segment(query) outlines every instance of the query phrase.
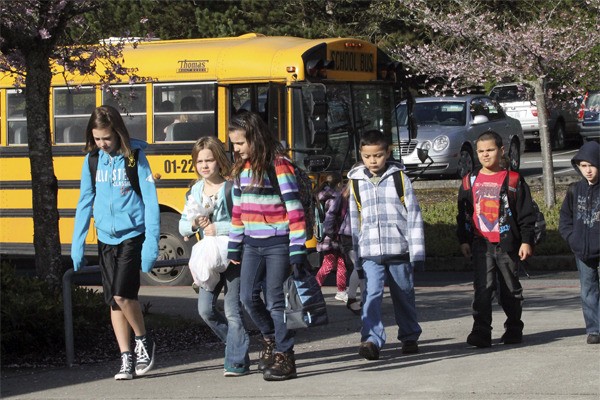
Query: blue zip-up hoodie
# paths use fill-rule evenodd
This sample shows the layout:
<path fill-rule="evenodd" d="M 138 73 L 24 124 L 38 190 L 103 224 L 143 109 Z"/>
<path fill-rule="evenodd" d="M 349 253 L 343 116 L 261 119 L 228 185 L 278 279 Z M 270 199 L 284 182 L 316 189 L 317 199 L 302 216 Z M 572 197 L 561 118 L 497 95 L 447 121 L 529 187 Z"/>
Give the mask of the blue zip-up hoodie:
<path fill-rule="evenodd" d="M 600 256 L 600 186 L 599 181 L 592 185 L 582 174 L 578 166 L 579 161 L 586 161 L 599 169 L 600 163 L 600 144 L 592 141 L 584 144 L 572 160 L 573 167 L 583 179 L 578 182 L 571 184 L 561 208 L 559 220 L 559 233 L 569 245 L 576 257 L 583 261 L 597 261 Z"/>
<path fill-rule="evenodd" d="M 82 169 L 79 200 L 77 205 L 71 251 L 74 268 L 76 271 L 83 265 L 85 242 L 90 223 L 90 217 L 94 217 L 98 240 L 103 243 L 116 246 L 125 240 L 144 234 L 145 238 L 142 249 L 142 270 L 149 273 L 158 256 L 158 245 L 160 234 L 160 214 L 155 184 L 148 161 L 143 151 L 147 144 L 142 141 L 131 139 L 131 150 L 139 149 L 137 168 L 141 192 L 141 199 L 132 189 L 125 170 L 126 159 L 120 154 L 109 155 L 103 151 L 98 152 L 98 164 L 94 190 L 89 165 L 89 154 L 85 157 Z"/>

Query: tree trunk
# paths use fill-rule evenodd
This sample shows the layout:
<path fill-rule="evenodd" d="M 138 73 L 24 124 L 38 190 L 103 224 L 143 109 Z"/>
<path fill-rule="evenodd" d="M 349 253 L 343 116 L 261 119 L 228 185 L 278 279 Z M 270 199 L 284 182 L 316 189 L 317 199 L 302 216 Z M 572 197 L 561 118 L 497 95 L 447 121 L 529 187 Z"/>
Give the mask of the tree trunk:
<path fill-rule="evenodd" d="M 535 81 L 531 82 L 534 88 L 535 98 L 538 111 L 539 132 L 540 136 L 540 143 L 542 158 L 543 185 L 545 202 L 546 206 L 551 207 L 556 204 L 555 192 L 554 171 L 552 157 L 551 142 L 550 131 L 548 127 L 548 120 L 546 110 L 546 105 L 544 89 L 544 78 L 540 77 Z"/>
<path fill-rule="evenodd" d="M 31 178 L 33 205 L 35 263 L 37 276 L 45 280 L 55 288 L 59 288 L 62 282 L 63 268 L 61 260 L 61 248 L 58 223 L 59 217 L 57 206 L 57 198 L 58 186 L 53 167 L 52 149 L 50 137 L 50 122 L 48 110 L 50 85 L 52 77 L 49 62 L 49 50 L 42 46 L 33 46 L 26 55 L 26 111 L 28 134 L 28 143 L 31 172 Z"/>

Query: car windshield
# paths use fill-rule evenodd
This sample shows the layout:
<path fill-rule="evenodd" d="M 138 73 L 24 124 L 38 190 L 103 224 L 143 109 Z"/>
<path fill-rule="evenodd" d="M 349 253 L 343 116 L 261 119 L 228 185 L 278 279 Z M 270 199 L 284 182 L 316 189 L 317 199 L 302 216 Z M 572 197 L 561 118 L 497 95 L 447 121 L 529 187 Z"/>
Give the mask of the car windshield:
<path fill-rule="evenodd" d="M 413 105 L 413 114 L 418 125 L 428 125 L 435 124 L 453 126 L 464 126 L 466 122 L 466 107 L 465 102 L 450 101 L 446 102 L 420 102 Z M 402 104 L 397 107 L 397 116 L 399 124 L 407 127 L 407 109 L 406 104 Z"/>
<path fill-rule="evenodd" d="M 593 111 L 600 111 L 600 92 L 593 92 L 595 93 L 591 93 L 586 101 L 586 108 Z"/>
<path fill-rule="evenodd" d="M 511 85 L 509 86 L 502 86 L 494 87 L 490 93 L 490 97 L 495 100 L 502 103 L 507 102 L 528 101 L 533 99 L 533 92 L 531 88 L 526 85 Z"/>

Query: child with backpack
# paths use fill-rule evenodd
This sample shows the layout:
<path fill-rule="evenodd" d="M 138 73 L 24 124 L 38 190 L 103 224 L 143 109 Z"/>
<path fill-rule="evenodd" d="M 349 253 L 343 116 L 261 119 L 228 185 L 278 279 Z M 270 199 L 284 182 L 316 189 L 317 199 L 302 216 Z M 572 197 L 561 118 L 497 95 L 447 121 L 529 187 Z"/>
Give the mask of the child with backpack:
<path fill-rule="evenodd" d="M 378 130 L 369 130 L 362 135 L 359 145 L 360 153 L 363 163 L 351 169 L 347 176 L 352 182 L 352 192 L 349 196 L 349 205 L 353 246 L 357 255 L 358 263 L 364 272 L 366 285 L 363 297 L 361 339 L 358 354 L 368 360 L 378 360 L 381 347 L 386 343 L 386 335 L 382 321 L 381 309 L 385 281 L 387 280 L 394 309 L 395 320 L 398 327 L 398 338 L 402 343 L 402 354 L 409 354 L 419 352 L 417 342 L 422 330 L 417 320 L 413 274 L 415 265 L 421 266 L 425 259 L 424 232 L 423 222 L 420 208 L 410 182 L 403 172 L 404 167 L 401 163 L 389 160 L 391 153 L 391 140 Z M 403 193 L 399 194 L 397 180 L 402 181 Z"/>
<path fill-rule="evenodd" d="M 600 344 L 600 282 L 599 278 L 600 258 L 600 187 L 599 182 L 600 146 L 597 142 L 591 141 L 584 144 L 573 158 L 571 163 L 582 179 L 578 182 L 571 184 L 560 210 L 559 227 L 560 234 L 569 245 L 575 256 L 576 264 L 579 273 L 581 289 L 580 294 L 588 344 Z"/>
<path fill-rule="evenodd" d="M 316 275 L 316 280 L 321 287 L 327 277 L 335 268 L 336 272 L 336 278 L 337 292 L 334 299 L 347 303 L 346 284 L 347 279 L 346 272 L 346 265 L 342 249 L 342 240 L 349 239 L 351 243 L 350 231 L 348 222 L 348 233 L 344 236 L 344 231 L 340 229 L 345 219 L 347 212 L 347 196 L 345 199 L 339 191 L 339 186 L 341 182 L 341 177 L 337 174 L 330 174 L 327 180 L 317 195 L 318 200 L 324 205 L 325 215 L 323 223 L 323 232 L 324 236 L 322 241 L 317 243 L 317 251 L 323 255 L 323 260 L 320 268 Z"/>
<path fill-rule="evenodd" d="M 199 233 L 201 237 L 214 236 L 228 238 L 231 222 L 232 182 L 226 180 L 230 173 L 231 166 L 222 143 L 215 137 L 201 137 L 193 146 L 191 156 L 199 180 L 190 189 L 189 196 L 202 207 L 213 208 L 211 216 L 194 215 L 190 218 L 184 209 L 179 224 L 180 235 L 186 237 Z M 215 287 L 211 290 L 203 287 L 198 287 L 198 311 L 201 317 L 225 345 L 224 377 L 234 377 L 248 374 L 250 363 L 248 351 L 249 345 L 249 337 L 244 325 L 242 310 L 240 303 L 240 266 L 230 262 L 223 273 L 221 272 Z M 224 315 L 216 308 L 217 300 L 222 290 L 224 290 Z M 224 242 L 227 247 L 228 240 Z"/>
<path fill-rule="evenodd" d="M 260 356 L 258 367 L 263 373 L 263 379 L 269 381 L 287 380 L 297 376 L 294 352 L 294 331 L 288 329 L 284 320 L 285 300 L 283 289 L 284 282 L 290 274 L 290 264 L 302 269 L 306 259 L 306 230 L 305 217 L 294 166 L 284 155 L 285 150 L 258 114 L 244 111 L 233 115 L 229 123 L 229 139 L 236 157 L 232 172 L 234 181 L 232 222 L 229 235 L 229 257 L 232 262 L 241 265 L 241 277 L 240 296 L 243 305 L 262 335 L 263 349 Z"/>
<path fill-rule="evenodd" d="M 118 380 L 129 380 L 136 376 L 143 376 L 154 367 L 155 343 L 147 334 L 138 294 L 140 286 L 140 269 L 146 273 L 150 272 L 158 256 L 158 247 L 160 232 L 160 213 L 154 179 L 144 152 L 145 142 L 131 139 L 119 112 L 111 106 L 96 107 L 91 115 L 86 130 L 86 156 L 83 165 L 71 250 L 71 255 L 75 272 L 84 265 L 85 239 L 88 233 L 91 218 L 93 215 L 98 241 L 99 266 L 101 271 L 104 299 L 109 306 L 112 325 L 121 354 L 121 368 L 114 378 Z M 131 351 L 131 329 L 135 335 L 135 357 Z"/>
<path fill-rule="evenodd" d="M 491 347 L 492 315 L 492 299 L 498 280 L 501 305 L 507 317 L 504 325 L 505 331 L 500 340 L 505 344 L 521 343 L 524 324 L 521 319 L 522 311 L 522 289 L 518 276 L 518 261 L 524 261 L 532 255 L 535 235 L 534 228 L 536 217 L 530 190 L 522 176 L 515 172 L 506 170 L 502 166 L 504 151 L 502 139 L 496 132 L 488 131 L 479 136 L 476 141 L 477 153 L 481 168 L 465 176 L 458 195 L 457 233 L 462 254 L 472 260 L 474 272 L 473 328 L 467 339 L 467 344 L 480 348 Z"/>

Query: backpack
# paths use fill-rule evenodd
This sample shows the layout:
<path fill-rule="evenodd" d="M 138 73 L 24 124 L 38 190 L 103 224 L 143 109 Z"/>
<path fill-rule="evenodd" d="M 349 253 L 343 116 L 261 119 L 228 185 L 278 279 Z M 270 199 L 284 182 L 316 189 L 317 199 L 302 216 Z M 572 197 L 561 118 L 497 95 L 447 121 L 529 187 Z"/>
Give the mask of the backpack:
<path fill-rule="evenodd" d="M 306 239 L 309 240 L 313 238 L 316 224 L 315 213 L 316 202 L 312 192 L 312 181 L 306 172 L 290 160 L 286 159 L 293 166 L 295 178 L 296 178 L 300 200 L 304 211 L 306 228 Z M 276 176 L 274 167 L 267 169 L 268 176 L 271 184 L 278 193 L 283 204 L 284 200 Z"/>
<path fill-rule="evenodd" d="M 284 321 L 288 329 L 299 329 L 328 324 L 328 318 L 326 304 L 320 286 L 313 275 L 308 271 L 305 268 L 294 266 L 294 270 L 284 283 L 284 296 L 285 300 Z"/>
<path fill-rule="evenodd" d="M 139 156 L 139 149 L 135 149 L 131 154 L 125 164 L 125 171 L 131 186 L 132 190 L 141 198 L 141 191 L 139 182 L 139 178 L 137 170 L 137 163 Z M 95 194 L 96 182 L 96 174 L 98 165 L 99 155 L 99 149 L 96 149 L 89 154 L 88 161 L 90 171 L 92 179 L 92 187 Z"/>
<path fill-rule="evenodd" d="M 403 174 L 401 170 L 395 172 L 392 174 L 397 193 L 403 206 L 406 208 L 404 196 L 404 187 Z M 361 203 L 360 194 L 358 185 L 359 181 L 358 179 L 352 179 L 352 192 L 354 197 L 357 204 L 358 211 L 361 212 L 361 207 L 362 209 Z"/>
<path fill-rule="evenodd" d="M 537 203 L 532 199 L 532 206 L 535 214 L 534 233 L 534 244 L 536 245 L 542 242 L 546 236 L 546 223 L 544 215 L 541 211 Z M 508 194 L 515 200 L 516 198 L 517 188 L 520 177 L 519 173 L 512 171 L 508 171 Z M 470 190 L 475 179 L 476 178 L 469 173 L 462 178 L 462 185 L 464 190 Z"/>

